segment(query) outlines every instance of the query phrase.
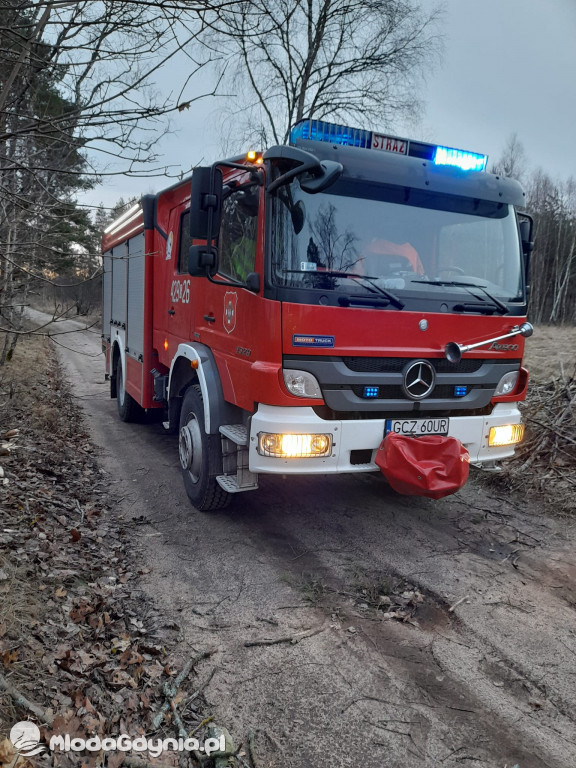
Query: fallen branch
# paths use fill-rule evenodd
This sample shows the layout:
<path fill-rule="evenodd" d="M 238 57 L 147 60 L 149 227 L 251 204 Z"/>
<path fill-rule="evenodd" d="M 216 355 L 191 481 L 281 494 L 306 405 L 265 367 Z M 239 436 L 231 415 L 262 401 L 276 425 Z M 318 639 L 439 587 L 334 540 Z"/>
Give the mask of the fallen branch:
<path fill-rule="evenodd" d="M 294 635 L 289 635 L 276 638 L 267 638 L 259 640 L 248 641 L 243 644 L 246 647 L 265 646 L 284 643 L 296 644 L 305 638 L 318 634 L 327 628 L 323 626 L 318 628 L 312 628 Z"/>
<path fill-rule="evenodd" d="M 167 711 L 171 708 L 175 713 L 173 701 L 178 691 L 179 686 L 190 673 L 194 666 L 200 661 L 211 656 L 216 652 L 217 648 L 212 648 L 198 654 L 187 662 L 183 669 L 173 681 L 167 681 L 164 686 L 164 692 L 166 700 L 153 720 L 153 728 L 158 729 Z"/>
<path fill-rule="evenodd" d="M 45 709 L 26 698 L 17 688 L 7 681 L 4 676 L 0 674 L 0 689 L 10 695 L 14 701 L 16 705 L 21 707 L 27 710 L 36 716 L 41 722 L 51 726 L 53 725 L 53 716 Z"/>
<path fill-rule="evenodd" d="M 455 609 L 457 607 L 464 602 L 464 601 L 469 600 L 469 595 L 466 595 L 454 603 L 449 609 L 449 613 L 453 612 Z"/>
<path fill-rule="evenodd" d="M 254 754 L 254 737 L 255 735 L 253 731 L 250 731 L 248 735 L 248 754 L 251 764 L 253 768 L 257 768 L 257 765 Z"/>

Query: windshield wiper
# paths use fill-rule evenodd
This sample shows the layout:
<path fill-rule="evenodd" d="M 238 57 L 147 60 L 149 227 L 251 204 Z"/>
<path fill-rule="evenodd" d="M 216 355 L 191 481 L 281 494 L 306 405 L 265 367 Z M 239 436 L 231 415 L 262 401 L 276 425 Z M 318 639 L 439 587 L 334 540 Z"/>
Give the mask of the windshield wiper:
<path fill-rule="evenodd" d="M 488 292 L 483 286 L 477 284 L 457 281 L 431 280 L 422 279 L 424 280 L 411 280 L 411 282 L 443 286 L 452 286 L 468 288 L 476 288 L 482 291 L 494 305 L 495 310 L 499 311 L 500 314 L 509 314 L 509 308 L 501 301 Z M 473 297 L 474 295 L 473 291 L 468 291 Z M 475 305 L 464 305 L 472 307 Z M 476 295 L 475 298 L 479 298 Z"/>
<path fill-rule="evenodd" d="M 388 301 L 399 309 L 403 309 L 405 305 L 395 294 L 382 287 L 373 281 L 377 281 L 380 278 L 373 276 L 368 276 L 363 274 L 346 272 L 335 270 L 281 270 L 285 273 L 293 273 L 314 275 L 332 277 L 358 279 L 368 281 L 368 285 L 364 286 L 372 293 L 377 293 L 385 297 Z M 363 297 L 341 297 L 345 299 L 348 298 L 354 299 L 349 303 L 358 303 L 355 299 Z"/>

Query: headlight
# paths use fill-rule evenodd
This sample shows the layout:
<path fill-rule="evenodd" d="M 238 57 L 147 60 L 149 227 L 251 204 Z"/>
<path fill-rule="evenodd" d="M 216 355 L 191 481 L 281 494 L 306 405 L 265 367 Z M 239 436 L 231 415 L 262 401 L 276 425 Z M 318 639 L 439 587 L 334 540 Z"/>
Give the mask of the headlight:
<path fill-rule="evenodd" d="M 488 443 L 490 447 L 499 447 L 516 444 L 522 441 L 524 434 L 524 426 L 521 424 L 516 424 L 512 425 L 507 425 L 492 427 L 490 429 Z"/>
<path fill-rule="evenodd" d="M 311 374 L 305 371 L 284 369 L 283 374 L 285 384 L 289 392 L 294 395 L 300 397 L 318 399 L 322 398 L 321 390 L 317 379 Z"/>
<path fill-rule="evenodd" d="M 332 443 L 332 434 L 294 434 L 272 433 L 259 433 L 258 450 L 260 455 L 271 457 L 286 458 L 307 458 L 327 456 L 331 453 Z"/>
<path fill-rule="evenodd" d="M 517 384 L 519 375 L 519 371 L 514 371 L 506 374 L 501 378 L 494 393 L 494 396 L 508 395 L 514 390 Z"/>

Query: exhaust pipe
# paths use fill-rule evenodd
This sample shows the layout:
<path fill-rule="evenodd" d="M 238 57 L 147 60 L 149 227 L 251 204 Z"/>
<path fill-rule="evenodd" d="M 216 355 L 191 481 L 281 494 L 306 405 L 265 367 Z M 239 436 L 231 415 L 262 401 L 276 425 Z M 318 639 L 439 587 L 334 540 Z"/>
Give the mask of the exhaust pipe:
<path fill-rule="evenodd" d="M 460 362 L 463 353 L 485 345 L 491 343 L 518 335 L 529 337 L 533 334 L 533 327 L 531 323 L 526 322 L 521 325 L 513 327 L 509 333 L 480 342 L 468 345 L 462 345 L 455 342 L 449 342 L 445 347 L 445 356 L 451 363 L 456 364 Z"/>

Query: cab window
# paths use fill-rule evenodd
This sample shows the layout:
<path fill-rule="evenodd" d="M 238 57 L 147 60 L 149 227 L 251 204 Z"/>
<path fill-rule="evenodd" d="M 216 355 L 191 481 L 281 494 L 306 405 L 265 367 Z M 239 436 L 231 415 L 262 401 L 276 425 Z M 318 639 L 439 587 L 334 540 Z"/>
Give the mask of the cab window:
<path fill-rule="evenodd" d="M 258 189 L 249 187 L 234 191 L 222 201 L 222 215 L 219 239 L 219 271 L 224 275 L 244 283 L 249 273 L 255 270 L 258 214 Z"/>

